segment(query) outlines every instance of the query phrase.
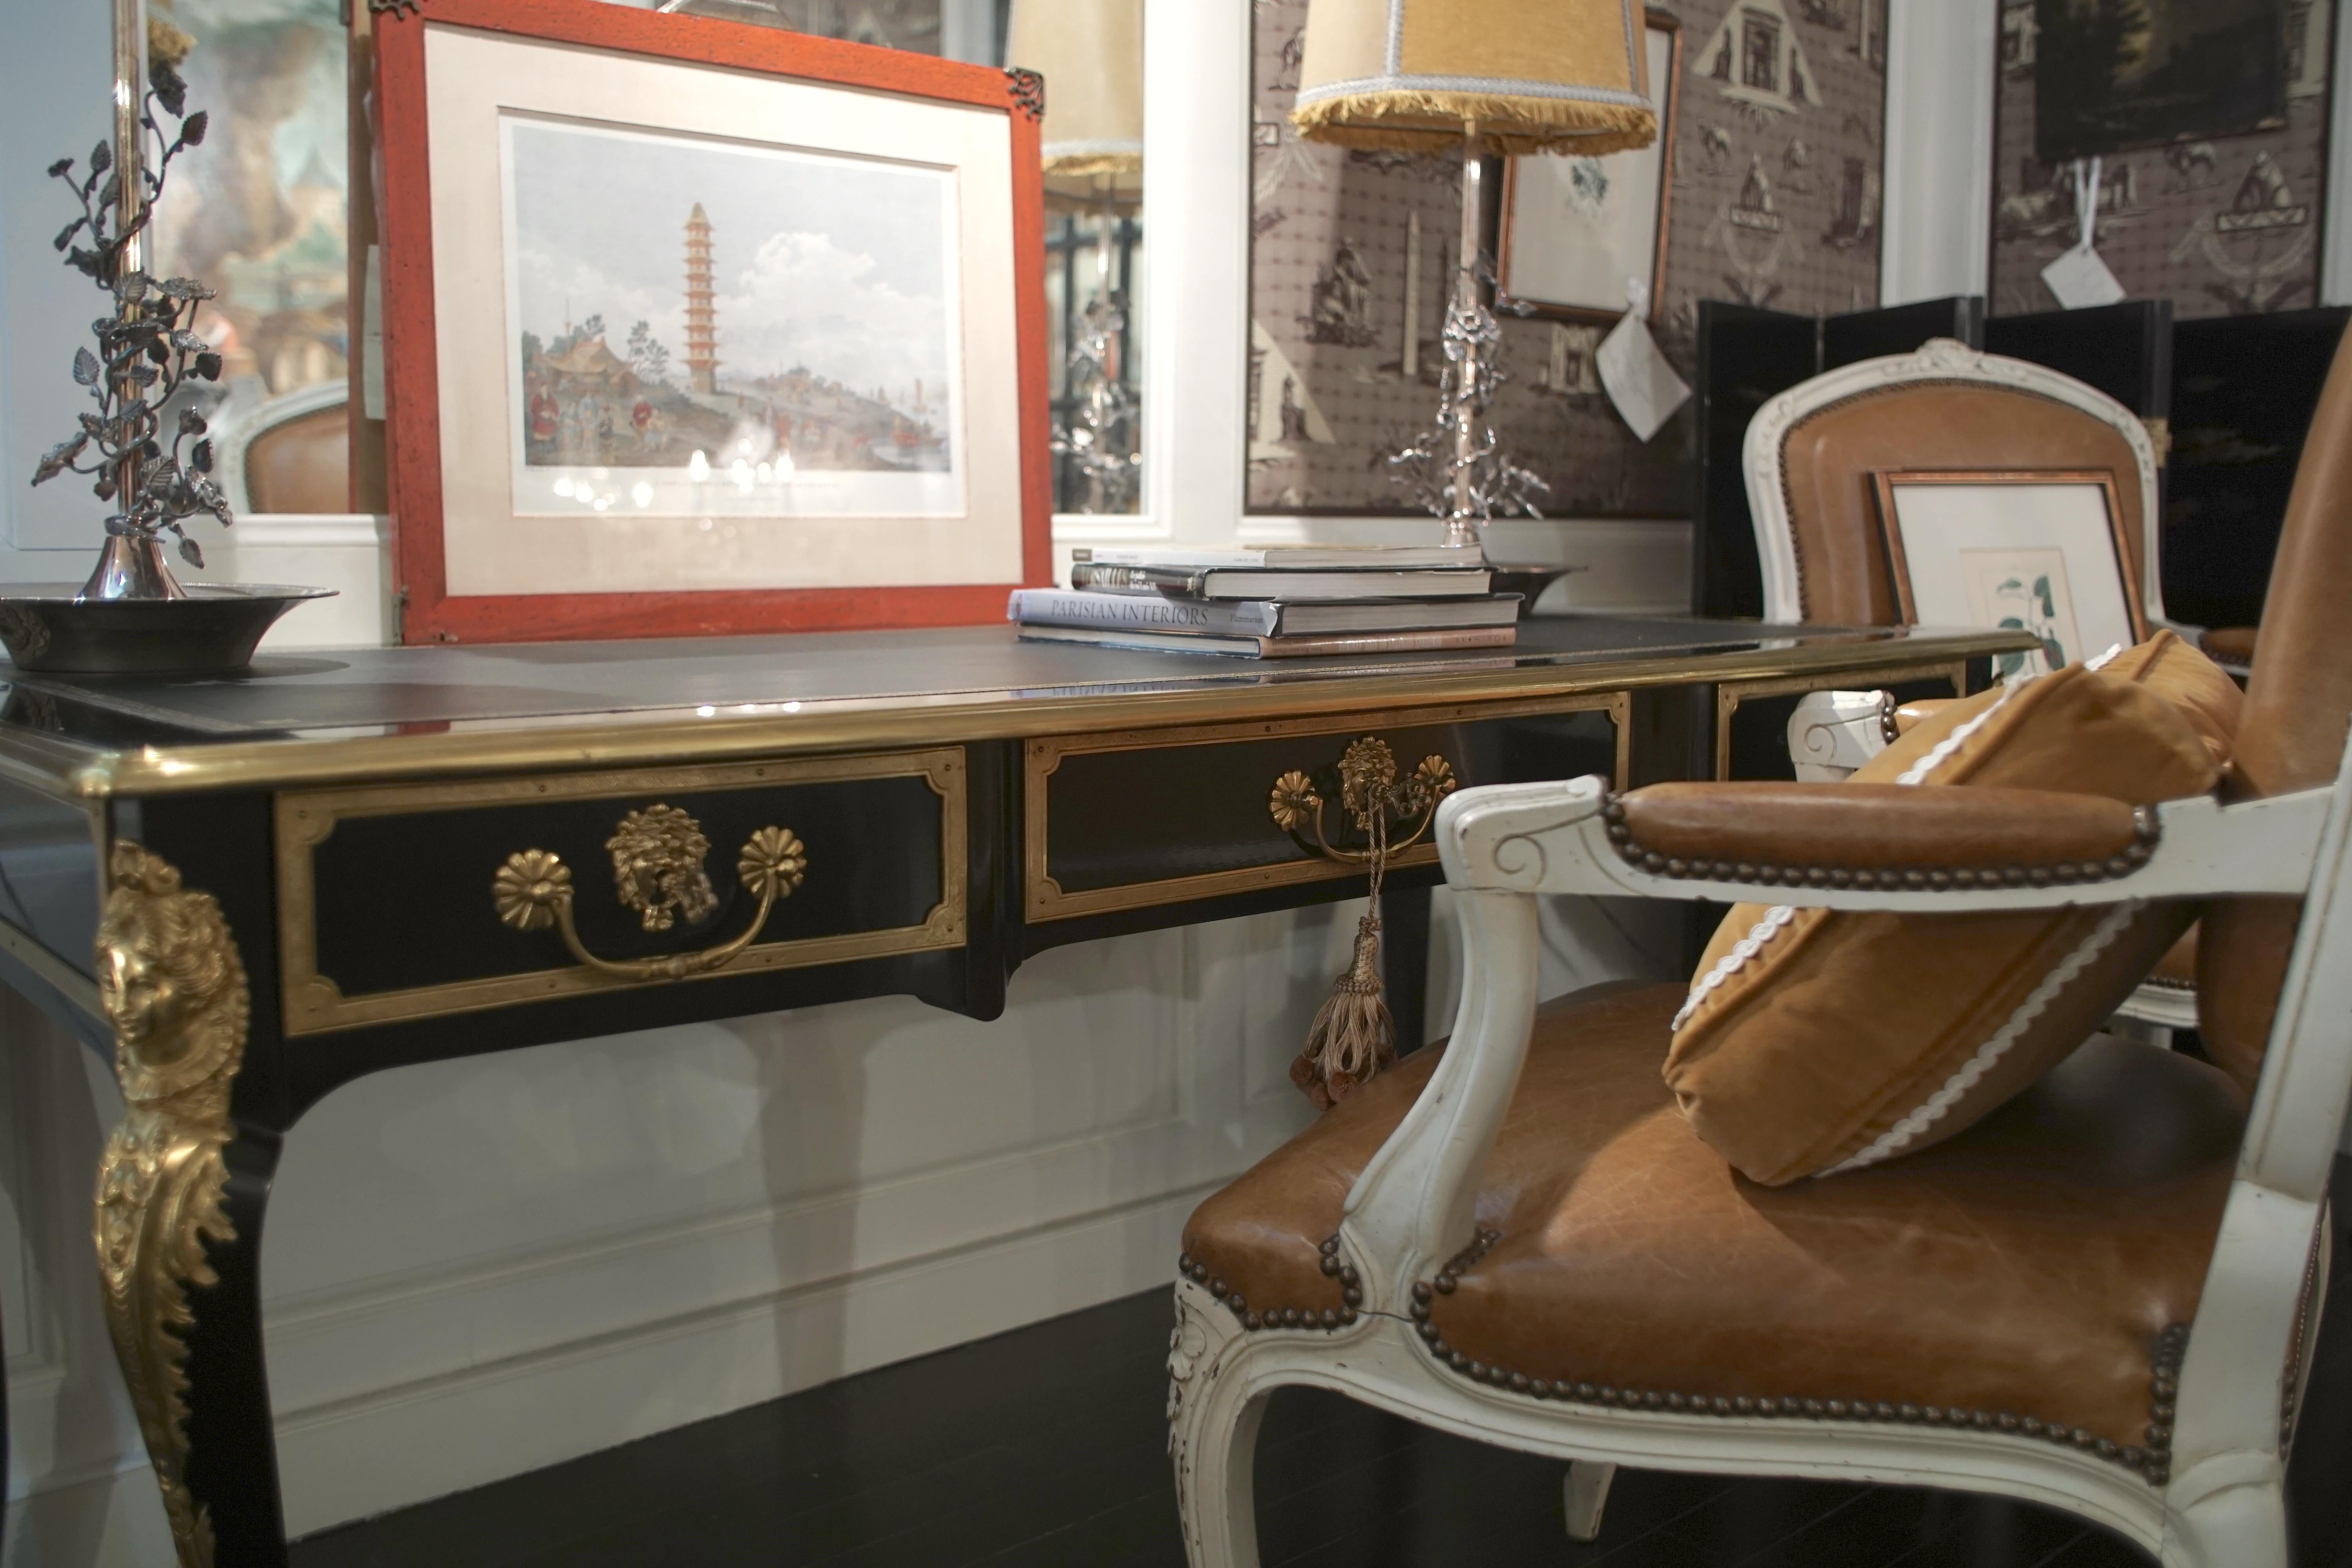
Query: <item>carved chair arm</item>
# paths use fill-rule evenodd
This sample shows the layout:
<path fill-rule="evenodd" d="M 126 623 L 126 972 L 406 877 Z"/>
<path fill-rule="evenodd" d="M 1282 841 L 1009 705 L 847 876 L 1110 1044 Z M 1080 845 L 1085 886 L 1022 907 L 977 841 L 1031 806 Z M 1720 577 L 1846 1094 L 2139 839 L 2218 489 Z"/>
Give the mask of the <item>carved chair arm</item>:
<path fill-rule="evenodd" d="M 1893 710 L 1892 725 L 1896 737 L 1906 734 L 1916 726 L 1963 700 L 1958 698 L 1925 698 L 1897 704 Z"/>
<path fill-rule="evenodd" d="M 1900 872 L 1902 884 L 1926 887 L 2021 885 L 2038 879 L 2094 881 L 2129 874 L 2148 858 L 2156 839 L 2156 812 L 2115 800 L 2052 791 L 2004 789 L 1916 789 L 1895 784 L 1660 784 L 1610 802 L 1602 808 L 1609 836 L 1625 859 L 1675 878 L 1704 873 L 1784 884 L 1810 880 L 1816 868 L 1834 885 Z"/>
<path fill-rule="evenodd" d="M 1340 1237 L 1372 1310 L 1408 1311 L 1412 1280 L 1428 1276 L 1472 1239 L 1478 1176 L 1516 1089 L 1537 1008 L 1537 893 L 1644 896 L 1867 910 L 1965 911 L 2046 908 L 2129 900 L 2307 891 L 2332 792 L 2319 789 L 2230 806 L 2204 797 L 2156 806 L 2153 838 L 2144 837 L 2142 814 L 2118 804 L 2057 796 L 2059 820 L 2030 829 L 2000 825 L 2020 803 L 2050 804 L 2047 793 L 1891 788 L 1869 836 L 1877 862 L 1864 879 L 1856 865 L 1772 868 L 1718 858 L 1711 846 L 1763 830 L 1737 825 L 1749 805 L 1817 844 L 1836 842 L 1818 824 L 1823 812 L 1853 813 L 1856 785 L 1652 786 L 1619 809 L 1603 777 L 1463 789 L 1439 807 L 1436 837 L 1464 933 L 1464 984 L 1451 1044 L 1416 1102 L 1363 1172 L 1348 1197 Z M 2060 879 L 2053 863 L 2039 877 L 1957 879 L 1951 857 L 1993 833 L 2003 848 L 2105 849 L 2127 836 L 2126 873 L 2113 876 L 2104 855 L 2098 880 Z M 1685 857 L 1656 868 L 1626 852 L 1635 826 L 1664 836 L 1713 834 L 1704 867 Z M 1945 800 L 1972 793 L 2008 805 L 1987 814 Z"/>
<path fill-rule="evenodd" d="M 2152 807 L 2153 833 L 2134 824 L 2147 852 L 2122 851 L 2131 868 L 2118 874 L 2103 856 L 2094 875 L 2062 875 L 2063 861 L 2021 874 L 1936 879 L 1937 858 L 1962 846 L 1969 806 L 1937 797 L 1967 795 L 2045 798 L 2044 793 L 1873 788 L 1878 818 L 1867 831 L 1880 863 L 1740 860 L 1714 853 L 1674 858 L 1638 839 L 1625 808 L 1600 777 L 1463 791 L 1441 807 L 1437 837 L 1450 884 L 1458 889 L 1759 901 L 1828 908 L 1961 911 L 2032 909 L 2145 899 L 2305 892 L 2329 791 L 2315 790 L 2231 805 L 2202 796 Z M 1654 786 L 1639 815 L 1654 824 L 1703 813 L 1726 819 L 1757 785 Z M 1786 823 L 1842 812 L 1859 819 L 1857 785 L 1840 784 L 1771 785 Z M 2122 822 L 2106 803 L 2069 810 L 2067 823 L 2051 825 L 2049 847 L 2095 846 L 2097 822 Z M 1814 831 L 1803 842 L 1824 854 L 1832 846 Z M 2030 828 L 2000 829 L 2021 844 Z"/>
<path fill-rule="evenodd" d="M 1792 711 L 1788 727 L 1788 749 L 1799 781 L 1811 783 L 1838 783 L 1879 754 L 1891 742 L 1961 699 L 1922 699 L 1898 704 L 1889 690 L 1823 690 L 1805 694 Z"/>

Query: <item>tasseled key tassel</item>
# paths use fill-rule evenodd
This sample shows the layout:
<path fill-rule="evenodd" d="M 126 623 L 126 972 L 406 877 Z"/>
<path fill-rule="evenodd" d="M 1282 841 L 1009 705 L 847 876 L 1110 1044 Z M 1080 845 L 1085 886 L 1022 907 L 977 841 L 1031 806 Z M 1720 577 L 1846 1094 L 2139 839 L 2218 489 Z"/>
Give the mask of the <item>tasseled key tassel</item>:
<path fill-rule="evenodd" d="M 1384 809 L 1377 805 L 1370 813 L 1370 905 L 1360 921 L 1351 963 L 1314 1019 L 1302 1052 L 1290 1066 L 1291 1080 L 1321 1110 L 1326 1110 L 1397 1059 L 1394 1026 L 1385 997 L 1381 961 L 1381 893 L 1387 847 Z"/>

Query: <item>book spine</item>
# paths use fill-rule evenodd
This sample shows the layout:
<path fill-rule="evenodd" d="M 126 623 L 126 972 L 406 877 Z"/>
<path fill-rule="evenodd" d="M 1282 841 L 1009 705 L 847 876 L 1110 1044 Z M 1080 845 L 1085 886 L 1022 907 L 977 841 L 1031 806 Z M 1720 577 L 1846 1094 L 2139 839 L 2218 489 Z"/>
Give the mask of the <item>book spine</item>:
<path fill-rule="evenodd" d="M 1012 595 L 1008 618 L 1024 623 L 1096 628 L 1251 636 L 1272 636 L 1279 621 L 1276 606 L 1250 601 L 1212 605 L 1140 594 L 1113 594 L 1022 588 Z"/>
<path fill-rule="evenodd" d="M 1091 592 L 1146 595 L 1173 595 L 1199 596 L 1203 584 L 1203 574 L 1144 567 L 1081 562 L 1073 566 L 1072 587 Z"/>

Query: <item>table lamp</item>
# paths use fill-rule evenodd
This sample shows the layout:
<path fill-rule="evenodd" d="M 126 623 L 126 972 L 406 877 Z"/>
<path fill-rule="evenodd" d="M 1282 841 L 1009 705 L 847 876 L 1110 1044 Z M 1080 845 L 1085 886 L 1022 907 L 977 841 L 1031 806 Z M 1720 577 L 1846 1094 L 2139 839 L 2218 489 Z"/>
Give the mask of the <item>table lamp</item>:
<path fill-rule="evenodd" d="M 1140 479 L 1136 403 L 1121 364 L 1128 301 L 1112 277 L 1115 243 L 1122 205 L 1133 206 L 1139 196 L 1143 156 L 1142 0 L 1014 0 L 1008 24 L 1006 63 L 1039 72 L 1047 81 L 1040 159 L 1051 190 L 1099 204 L 1097 296 L 1073 323 L 1068 350 L 1070 416 L 1055 430 L 1054 447 L 1086 479 L 1087 495 L 1081 510 L 1099 513 L 1129 510 Z"/>
<path fill-rule="evenodd" d="M 1304 138 L 1356 148 L 1430 152 L 1459 150 L 1464 161 L 1460 264 L 1441 340 L 1446 361 L 1436 426 L 1391 461 L 1444 472 L 1445 483 L 1424 485 L 1423 500 L 1445 522 L 1448 545 L 1478 545 L 1480 526 L 1498 512 L 1534 511 L 1528 499 L 1544 483 L 1501 454 L 1486 412 L 1499 377 L 1493 360 L 1500 331 L 1487 301 L 1494 268 L 1482 253 L 1488 200 L 1482 156 L 1555 153 L 1597 155 L 1648 145 L 1658 132 L 1648 93 L 1643 10 L 1637 0 L 1310 0 L 1294 122 Z"/>

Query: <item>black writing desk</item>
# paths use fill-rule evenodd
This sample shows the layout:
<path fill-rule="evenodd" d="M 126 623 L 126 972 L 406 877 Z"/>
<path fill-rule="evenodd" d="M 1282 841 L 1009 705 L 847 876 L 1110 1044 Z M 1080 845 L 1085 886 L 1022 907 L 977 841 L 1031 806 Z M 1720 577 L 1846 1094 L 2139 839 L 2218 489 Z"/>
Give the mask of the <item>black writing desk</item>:
<path fill-rule="evenodd" d="M 15 677 L 0 724 L 0 974 L 114 1062 L 128 1107 L 102 1157 L 95 1227 L 110 1322 L 184 1563 L 280 1564 L 285 1557 L 258 1303 L 259 1230 L 284 1131 L 325 1093 L 379 1068 L 899 992 L 982 1019 L 1002 1013 L 1010 974 L 1028 955 L 1070 942 L 1353 896 L 1363 887 L 1338 763 L 1352 742 L 1376 736 L 1401 773 L 1468 785 L 1607 773 L 1623 785 L 1720 770 L 1741 705 L 1844 684 L 1959 689 L 1973 660 L 2027 645 L 2019 635 L 1580 618 L 1529 621 L 1515 650 L 1271 664 L 1016 642 L 1009 628 L 653 642 L 373 650 L 267 658 L 235 680 Z M 1419 838 L 1390 875 L 1391 980 L 1407 1047 L 1417 1042 L 1434 849 Z M 1293 773 L 1327 808 L 1276 826 L 1269 796 Z"/>

